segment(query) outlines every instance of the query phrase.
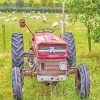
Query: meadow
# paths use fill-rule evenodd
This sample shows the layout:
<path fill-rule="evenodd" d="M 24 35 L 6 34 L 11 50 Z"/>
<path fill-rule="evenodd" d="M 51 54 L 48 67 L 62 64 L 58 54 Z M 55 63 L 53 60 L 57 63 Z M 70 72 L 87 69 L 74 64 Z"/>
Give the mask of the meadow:
<path fill-rule="evenodd" d="M 23 0 L 25 4 L 26 3 L 29 3 L 30 0 Z M 42 0 L 36 0 L 33 2 L 38 3 L 42 2 L 40 1 Z M 10 3 L 15 3 L 17 1 L 15 0 L 9 0 L 12 2 Z M 0 0 L 0 3 L 4 3 L 4 0 Z M 53 1 L 55 2 L 56 0 Z"/>
<path fill-rule="evenodd" d="M 13 3 L 15 3 L 17 1 L 15 0 L 9 0 Z M 24 0 L 25 3 L 28 3 L 30 1 L 28 0 Z M 0 0 L 0 3 L 4 3 L 4 0 Z M 35 0 L 35 2 L 40 2 L 40 0 Z"/>
<path fill-rule="evenodd" d="M 12 77 L 11 50 L 11 37 L 12 33 L 17 32 L 23 33 L 24 37 L 24 50 L 27 51 L 29 47 L 29 42 L 31 38 L 31 34 L 29 32 L 26 28 L 20 28 L 19 25 L 19 19 L 21 19 L 24 15 L 24 17 L 27 16 L 26 19 L 26 21 L 30 28 L 31 28 L 34 34 L 35 30 L 43 28 L 49 28 L 51 27 L 53 22 L 57 21 L 58 23 L 61 19 L 61 18 L 60 14 L 59 17 L 56 17 L 56 14 L 50 14 L 32 13 L 28 14 L 24 13 L 1 13 L 0 16 L 0 100 L 13 100 L 12 87 Z M 74 26 L 72 23 L 68 22 L 68 26 L 66 26 L 66 31 L 69 31 L 73 33 L 75 38 L 77 54 L 77 65 L 84 63 L 87 65 L 90 72 L 90 97 L 87 99 L 90 100 L 99 100 L 100 98 L 100 94 L 99 96 L 100 90 L 100 44 L 94 43 L 92 40 L 92 51 L 90 54 L 88 51 L 87 35 L 87 30 L 85 26 L 81 23 L 78 21 Z M 75 78 L 74 75 L 70 75 L 72 76 L 68 76 L 66 81 L 58 83 L 57 86 L 53 87 L 49 86 L 48 87 L 44 86 L 44 84 L 37 82 L 37 80 L 35 78 L 25 77 L 24 82 L 23 94 L 24 100 L 66 100 L 80 100 L 80 99 L 75 90 L 75 81 L 74 83 Z M 6 49 L 4 53 L 3 46 L 3 42 L 2 34 L 3 36 L 2 28 L 2 24 L 5 24 L 5 28 L 6 28 L 5 32 L 6 40 Z M 33 19 L 29 18 L 32 16 L 44 16 L 48 18 L 46 22 L 45 23 L 41 20 L 43 19 Z M 59 36 L 61 31 L 60 26 L 56 26 L 58 27 L 53 27 L 53 31 L 54 30 L 56 35 Z M 15 16 L 16 18 L 16 20 L 12 20 Z M 1 18 L 5 16 L 7 18 Z M 6 19 L 11 19 L 9 20 L 7 21 Z M 26 63 L 25 61 L 25 65 L 27 65 Z"/>

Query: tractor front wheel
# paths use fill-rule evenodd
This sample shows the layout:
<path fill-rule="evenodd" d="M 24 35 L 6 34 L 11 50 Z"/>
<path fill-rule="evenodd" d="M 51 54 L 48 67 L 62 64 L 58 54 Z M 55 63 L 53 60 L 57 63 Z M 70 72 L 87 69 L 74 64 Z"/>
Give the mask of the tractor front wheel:
<path fill-rule="evenodd" d="M 90 88 L 90 82 L 89 71 L 87 70 L 87 66 L 83 64 L 79 65 L 76 71 L 76 72 L 75 82 L 76 90 L 78 94 L 81 98 L 88 97 L 89 96 Z"/>
<path fill-rule="evenodd" d="M 22 95 L 22 86 L 21 79 L 21 75 L 19 67 L 14 67 L 12 70 L 12 81 L 13 91 L 14 99 L 17 100 L 22 100 L 23 96 Z"/>

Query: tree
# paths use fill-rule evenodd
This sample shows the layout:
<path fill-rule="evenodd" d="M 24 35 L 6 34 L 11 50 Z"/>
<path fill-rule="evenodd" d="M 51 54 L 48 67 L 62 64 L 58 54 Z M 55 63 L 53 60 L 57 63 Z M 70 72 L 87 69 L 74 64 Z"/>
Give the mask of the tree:
<path fill-rule="evenodd" d="M 9 6 L 7 5 L 11 4 L 11 0 L 5 0 L 3 4 L 5 6 Z"/>
<path fill-rule="evenodd" d="M 95 28 L 93 32 L 94 32 L 93 37 L 94 42 L 99 43 L 100 43 L 100 24 L 99 26 Z"/>
<path fill-rule="evenodd" d="M 48 5 L 49 7 L 53 7 L 54 5 L 54 0 L 48 0 Z"/>
<path fill-rule="evenodd" d="M 4 1 L 3 5 L 6 6 L 8 6 L 8 2 L 6 1 Z"/>
<path fill-rule="evenodd" d="M 34 2 L 34 0 L 29 0 L 29 6 L 31 6 L 31 8 Z"/>
<path fill-rule="evenodd" d="M 93 38 L 94 42 L 100 43 L 100 1 L 98 0 L 94 1 L 96 0 L 93 0 L 94 4 L 95 2 L 97 6 L 97 10 L 96 11 L 98 16 L 95 20 L 95 26 L 96 26 L 93 31 Z M 98 2 L 97 3 L 97 1 L 98 1 Z"/>
<path fill-rule="evenodd" d="M 12 3 L 11 0 L 8 0 L 8 3 L 11 4 Z"/>
<path fill-rule="evenodd" d="M 19 7 L 23 7 L 24 5 L 24 1 L 22 0 L 16 0 L 16 6 Z"/>
<path fill-rule="evenodd" d="M 47 1 L 49 0 L 41 0 L 41 2 L 42 6 L 46 6 L 47 5 Z"/>
<path fill-rule="evenodd" d="M 91 41 L 92 35 L 91 35 L 95 28 L 97 27 L 95 23 L 96 23 L 97 18 L 99 17 L 99 13 L 98 13 L 100 10 L 98 9 L 98 5 L 99 3 L 100 5 L 99 0 L 73 0 L 69 2 L 69 6 L 68 7 L 69 13 L 72 19 L 71 20 L 72 22 L 76 22 L 78 18 L 79 19 L 80 19 L 81 22 L 84 23 L 84 24 L 87 28 L 87 32 L 88 44 L 89 52 L 91 52 Z"/>
<path fill-rule="evenodd" d="M 59 3 L 60 3 L 65 0 L 55 0 Z"/>

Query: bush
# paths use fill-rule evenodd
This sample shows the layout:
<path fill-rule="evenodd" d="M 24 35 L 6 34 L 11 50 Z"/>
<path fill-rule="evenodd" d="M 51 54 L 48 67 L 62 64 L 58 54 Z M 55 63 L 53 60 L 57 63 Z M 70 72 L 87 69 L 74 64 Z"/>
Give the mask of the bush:
<path fill-rule="evenodd" d="M 34 8 L 38 8 L 41 7 L 41 4 L 37 3 L 34 3 L 33 6 Z"/>
<path fill-rule="evenodd" d="M 34 0 L 29 0 L 29 6 L 32 7 Z"/>
<path fill-rule="evenodd" d="M 22 0 L 16 0 L 16 6 L 19 7 L 23 7 L 24 5 L 24 1 Z"/>
<path fill-rule="evenodd" d="M 6 1 L 4 1 L 3 5 L 6 6 L 8 6 L 8 2 Z"/>

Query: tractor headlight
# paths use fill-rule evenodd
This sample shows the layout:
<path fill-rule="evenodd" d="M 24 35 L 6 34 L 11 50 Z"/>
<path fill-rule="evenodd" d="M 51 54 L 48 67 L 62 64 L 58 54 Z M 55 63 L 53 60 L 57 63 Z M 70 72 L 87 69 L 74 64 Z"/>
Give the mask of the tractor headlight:
<path fill-rule="evenodd" d="M 61 69 L 59 70 L 66 70 L 67 68 L 67 63 L 65 62 L 60 62 L 59 68 Z"/>

